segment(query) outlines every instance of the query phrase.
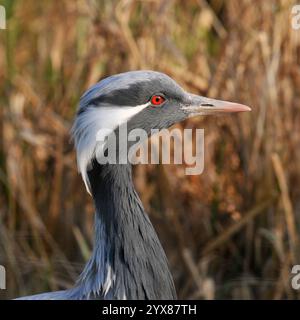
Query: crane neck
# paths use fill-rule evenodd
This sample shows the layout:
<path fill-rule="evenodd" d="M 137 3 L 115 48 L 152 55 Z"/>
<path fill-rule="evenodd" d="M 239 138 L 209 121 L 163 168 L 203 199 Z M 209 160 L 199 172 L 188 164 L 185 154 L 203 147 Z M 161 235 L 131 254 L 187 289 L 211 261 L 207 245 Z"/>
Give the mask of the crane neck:
<path fill-rule="evenodd" d="M 176 299 L 176 294 L 172 277 L 170 273 L 166 256 L 155 231 L 144 209 L 140 199 L 134 187 L 132 179 L 132 169 L 130 164 L 113 164 L 100 165 L 95 161 L 89 175 L 93 197 L 96 209 L 95 222 L 95 241 L 93 253 L 80 278 L 79 283 L 83 290 L 84 295 L 96 298 L 119 299 Z"/>

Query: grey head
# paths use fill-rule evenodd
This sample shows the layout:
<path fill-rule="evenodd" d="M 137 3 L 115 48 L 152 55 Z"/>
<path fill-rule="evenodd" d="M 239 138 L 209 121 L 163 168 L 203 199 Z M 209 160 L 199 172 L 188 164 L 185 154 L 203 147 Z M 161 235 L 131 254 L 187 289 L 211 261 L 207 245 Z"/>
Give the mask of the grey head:
<path fill-rule="evenodd" d="M 106 129 L 109 131 L 117 130 L 122 124 L 126 123 L 129 129 L 143 129 L 149 134 L 153 128 L 160 129 L 169 127 L 176 123 L 193 116 L 214 114 L 221 112 L 229 112 L 250 111 L 249 107 L 239 104 L 219 100 L 211 99 L 193 94 L 187 92 L 171 78 L 165 74 L 154 71 L 131 71 L 111 76 L 99 82 L 93 86 L 81 97 L 80 104 L 75 122 L 73 128 L 73 134 L 77 151 L 78 166 L 88 191 L 89 191 L 89 184 L 87 174 L 90 165 L 94 158 L 98 147 L 96 136 L 100 129 Z"/>

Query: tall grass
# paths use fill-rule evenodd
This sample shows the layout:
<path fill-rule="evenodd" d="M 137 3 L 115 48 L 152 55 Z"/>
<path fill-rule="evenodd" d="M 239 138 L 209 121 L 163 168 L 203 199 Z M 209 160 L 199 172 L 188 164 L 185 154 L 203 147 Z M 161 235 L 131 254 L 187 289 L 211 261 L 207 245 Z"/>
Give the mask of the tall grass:
<path fill-rule="evenodd" d="M 94 208 L 77 171 L 75 155 L 69 132 L 80 95 L 91 85 L 107 75 L 135 69 L 155 69 L 169 74 L 185 88 L 198 94 L 245 103 L 253 108 L 252 114 L 216 117 L 205 117 L 187 121 L 178 127 L 205 128 L 205 170 L 201 176 L 184 176 L 184 165 L 136 166 L 134 173 L 138 190 L 167 252 L 180 298 L 210 299 L 217 298 L 264 299 L 299 298 L 299 293 L 290 287 L 290 270 L 292 265 L 299 264 L 300 178 L 300 31 L 293 31 L 290 25 L 290 11 L 294 1 L 207 0 L 171 1 L 164 0 L 80 1 L 33 1 L 8 0 L 0 1 L 7 9 L 7 29 L 0 31 L 0 262 L 7 270 L 7 291 L 0 291 L 0 297 L 7 298 L 49 290 L 65 289 L 71 286 L 88 258 L 92 247 Z"/>

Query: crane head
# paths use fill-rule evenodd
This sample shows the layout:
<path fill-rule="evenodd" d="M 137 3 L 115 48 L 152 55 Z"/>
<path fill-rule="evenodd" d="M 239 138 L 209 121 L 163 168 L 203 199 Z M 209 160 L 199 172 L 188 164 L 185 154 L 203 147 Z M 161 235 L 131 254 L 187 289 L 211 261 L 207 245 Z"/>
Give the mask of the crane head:
<path fill-rule="evenodd" d="M 113 132 L 126 122 L 130 129 L 143 129 L 149 134 L 153 128 L 157 129 L 168 128 L 174 124 L 194 116 L 222 113 L 250 111 L 249 107 L 241 104 L 220 100 L 212 99 L 187 92 L 171 78 L 165 74 L 153 71 L 130 71 L 105 78 L 87 90 L 81 98 L 77 116 L 72 130 L 77 152 L 77 158 L 79 169 L 85 182 L 86 186 L 89 192 L 89 185 L 87 172 L 99 145 L 96 138 L 98 132 L 102 129 Z"/>

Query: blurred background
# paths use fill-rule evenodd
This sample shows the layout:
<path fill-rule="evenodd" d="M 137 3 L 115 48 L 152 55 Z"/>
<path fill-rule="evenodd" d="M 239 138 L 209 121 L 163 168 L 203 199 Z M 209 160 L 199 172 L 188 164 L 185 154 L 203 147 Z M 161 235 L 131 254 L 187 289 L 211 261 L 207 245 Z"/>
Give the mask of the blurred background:
<path fill-rule="evenodd" d="M 152 69 L 167 73 L 188 90 L 201 95 L 244 103 L 252 107 L 252 113 L 214 117 L 201 117 L 181 123 L 178 127 L 205 128 L 205 169 L 201 176 L 185 176 L 185 165 L 139 165 L 134 168 L 135 184 L 166 251 L 180 299 L 294 299 L 300 297 L 300 292 L 291 288 L 291 266 L 300 263 L 299 239 L 300 203 L 300 32 L 291 28 L 291 8 L 297 2 L 286 0 L 183 0 L 61 1 L 7 0 L 0 3 L 6 7 L 7 29 L 0 31 L 0 263 L 7 269 L 7 290 L 0 290 L 0 298 L 12 298 L 17 296 L 68 288 L 73 284 L 90 255 L 93 241 L 93 204 L 77 171 L 75 154 L 69 132 L 81 94 L 91 85 L 109 75 L 134 69 Z"/>

